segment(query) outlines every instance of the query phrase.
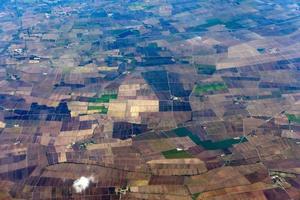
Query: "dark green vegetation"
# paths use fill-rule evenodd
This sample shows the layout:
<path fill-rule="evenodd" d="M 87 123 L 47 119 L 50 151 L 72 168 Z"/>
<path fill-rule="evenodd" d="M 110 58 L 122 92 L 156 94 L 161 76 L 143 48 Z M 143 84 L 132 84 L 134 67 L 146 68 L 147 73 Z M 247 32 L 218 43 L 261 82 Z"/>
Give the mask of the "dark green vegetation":
<path fill-rule="evenodd" d="M 174 64 L 175 62 L 172 57 L 145 57 L 140 64 L 142 66 L 148 66 L 161 65 L 165 65 Z"/>
<path fill-rule="evenodd" d="M 105 10 L 104 9 L 100 9 L 95 11 L 91 14 L 92 19 L 93 18 L 100 18 L 107 17 L 107 14 Z"/>
<path fill-rule="evenodd" d="M 199 192 L 200 193 L 196 193 L 192 194 L 192 199 L 195 200 L 196 200 L 201 193 Z"/>
<path fill-rule="evenodd" d="M 205 84 L 197 84 L 194 89 L 194 93 L 197 95 L 201 95 L 212 92 L 218 91 L 222 91 L 227 89 L 227 85 L 223 83 L 209 83 Z"/>
<path fill-rule="evenodd" d="M 80 142 L 75 143 L 73 146 L 77 146 L 80 148 L 78 149 L 85 150 L 86 150 L 87 146 L 93 144 L 95 144 L 95 141 L 88 139 L 88 140 Z"/>
<path fill-rule="evenodd" d="M 103 103 L 108 103 L 111 99 L 115 99 L 117 98 L 117 94 L 105 94 L 101 95 L 101 97 L 95 97 L 89 98 L 88 102 Z"/>
<path fill-rule="evenodd" d="M 212 18 L 205 21 L 207 22 L 201 25 L 200 26 L 204 28 L 213 27 L 211 26 L 219 25 L 223 23 L 220 19 L 216 18 Z"/>
<path fill-rule="evenodd" d="M 289 121 L 289 123 L 293 122 L 298 123 L 300 124 L 300 116 L 299 116 L 292 114 L 286 114 L 287 117 Z"/>
<path fill-rule="evenodd" d="M 229 29 L 239 29 L 243 28 L 243 26 L 235 21 L 233 20 L 234 21 L 229 21 L 224 23 L 225 26 Z"/>
<path fill-rule="evenodd" d="M 149 45 L 145 47 L 139 47 L 137 48 L 137 52 L 141 53 L 142 54 L 146 57 L 150 56 L 154 56 L 158 57 L 159 56 L 159 52 L 163 50 L 162 49 L 161 47 L 158 47 L 157 43 L 149 43 L 151 44 L 147 44 Z"/>
<path fill-rule="evenodd" d="M 204 30 L 211 27 L 218 25 L 224 25 L 226 28 L 231 29 L 239 29 L 244 27 L 242 25 L 237 22 L 239 21 L 238 19 L 236 20 L 225 21 L 217 18 L 210 18 L 212 19 L 207 19 L 206 22 L 193 28 L 193 30 L 199 30 L 204 29 Z"/>
<path fill-rule="evenodd" d="M 265 52 L 265 48 L 259 48 L 256 50 L 260 53 L 264 53 Z"/>
<path fill-rule="evenodd" d="M 252 101 L 250 100 L 266 99 L 276 98 L 280 98 L 282 95 L 280 91 L 272 91 L 270 95 L 264 95 L 248 96 L 244 96 L 243 98 L 244 100 L 248 100 Z"/>
<path fill-rule="evenodd" d="M 134 2 L 130 4 L 129 7 L 130 10 L 136 10 L 134 11 L 138 10 L 151 9 L 149 8 L 154 7 L 149 5 L 148 5 L 142 2 Z"/>
<path fill-rule="evenodd" d="M 199 64 L 197 66 L 196 64 L 197 73 L 199 74 L 210 75 L 214 74 L 216 70 L 216 66 L 215 65 Z"/>
<path fill-rule="evenodd" d="M 99 113 L 103 114 L 107 114 L 108 110 L 109 109 L 104 106 L 88 106 L 88 110 L 95 110 L 99 111 Z"/>
<path fill-rule="evenodd" d="M 163 154 L 165 158 L 169 159 L 184 158 L 190 158 L 193 156 L 191 155 L 187 152 L 183 150 L 171 149 L 173 150 L 163 151 L 162 154 Z"/>
<path fill-rule="evenodd" d="M 128 36 L 138 36 L 140 34 L 138 30 L 126 29 L 116 29 L 118 30 L 114 30 L 110 31 L 110 34 L 116 36 L 114 37 L 124 38 Z"/>
<path fill-rule="evenodd" d="M 203 147 L 208 150 L 224 149 L 232 147 L 232 145 L 239 143 L 246 142 L 247 140 L 246 138 L 236 139 L 231 138 L 215 142 L 211 141 L 212 140 L 201 141 L 201 139 L 196 135 L 191 132 L 187 129 L 183 127 L 182 128 L 178 128 L 174 130 L 175 134 L 180 137 L 184 137 L 188 136 L 194 143 Z"/>

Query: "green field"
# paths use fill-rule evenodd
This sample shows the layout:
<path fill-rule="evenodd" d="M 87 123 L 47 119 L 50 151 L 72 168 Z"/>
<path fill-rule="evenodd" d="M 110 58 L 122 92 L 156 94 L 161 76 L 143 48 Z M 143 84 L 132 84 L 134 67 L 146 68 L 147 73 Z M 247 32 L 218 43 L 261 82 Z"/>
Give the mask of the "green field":
<path fill-rule="evenodd" d="M 194 93 L 197 95 L 201 95 L 212 92 L 218 91 L 222 91 L 227 89 L 227 85 L 224 83 L 210 83 L 206 84 L 197 84 L 194 89 Z"/>
<path fill-rule="evenodd" d="M 188 136 L 195 144 L 199 145 L 208 150 L 224 149 L 232 147 L 234 144 L 246 142 L 247 140 L 246 138 L 236 139 L 232 138 L 214 142 L 210 140 L 201 141 L 201 139 L 196 135 L 195 135 L 187 129 L 183 127 L 184 128 L 178 128 L 174 130 L 173 130 L 176 134 L 179 137 L 183 137 Z"/>
<path fill-rule="evenodd" d="M 207 22 L 201 25 L 200 26 L 200 27 L 207 28 L 217 25 L 223 24 L 223 23 L 220 19 L 216 18 L 211 18 L 213 19 L 208 19 L 205 21 Z"/>
<path fill-rule="evenodd" d="M 257 48 L 257 51 L 260 53 L 264 53 L 265 52 L 265 48 Z"/>
<path fill-rule="evenodd" d="M 141 2 L 135 2 L 131 4 L 131 6 L 130 4 L 128 8 L 133 11 L 135 11 L 147 9 L 151 8 L 153 6 L 146 5 L 145 3 Z"/>
<path fill-rule="evenodd" d="M 170 159 L 185 158 L 190 158 L 193 156 L 191 155 L 187 152 L 183 150 L 179 150 L 179 151 L 176 149 L 171 149 L 173 150 L 163 151 L 162 153 L 166 159 Z"/>
<path fill-rule="evenodd" d="M 210 140 L 204 141 L 201 143 L 201 147 L 202 146 L 206 149 L 212 150 L 217 149 L 225 149 L 231 147 L 232 147 L 233 144 L 242 143 L 242 142 L 246 142 L 248 140 L 245 138 L 241 139 L 237 139 L 229 138 L 231 139 L 220 140 L 222 141 L 213 142 Z"/>
<path fill-rule="evenodd" d="M 107 114 L 108 110 L 109 109 L 104 106 L 88 106 L 88 110 L 95 110 L 99 111 L 99 113 L 103 114 Z"/>
<path fill-rule="evenodd" d="M 201 143 L 201 142 L 200 138 L 196 135 L 195 135 L 187 129 L 183 127 L 184 128 L 178 128 L 172 131 L 179 137 L 184 137 L 188 136 L 195 144 L 200 145 Z"/>
<path fill-rule="evenodd" d="M 89 98 L 88 102 L 101 103 L 106 103 L 110 102 L 111 99 L 117 99 L 117 94 L 105 94 L 101 95 L 101 97 L 93 97 Z"/>
<path fill-rule="evenodd" d="M 229 21 L 227 22 L 226 22 L 223 24 L 227 27 L 225 28 L 232 29 L 240 29 L 244 27 L 235 21 Z"/>
<path fill-rule="evenodd" d="M 292 114 L 286 114 L 287 117 L 290 123 L 292 122 L 299 123 L 300 125 L 300 116 L 299 116 Z"/>
<path fill-rule="evenodd" d="M 207 19 L 206 22 L 198 26 L 200 28 L 207 28 L 218 25 L 223 25 L 227 27 L 225 28 L 232 29 L 239 29 L 244 27 L 242 25 L 237 22 L 240 20 L 234 20 L 226 21 L 216 18 L 210 18 L 212 19 Z"/>
<path fill-rule="evenodd" d="M 192 194 L 192 199 L 195 200 L 198 198 L 201 193 L 199 192 L 200 193 L 196 193 Z"/>
<path fill-rule="evenodd" d="M 196 66 L 197 70 L 198 75 L 199 74 L 212 75 L 216 70 L 216 66 L 214 65 L 201 64 L 197 64 Z"/>

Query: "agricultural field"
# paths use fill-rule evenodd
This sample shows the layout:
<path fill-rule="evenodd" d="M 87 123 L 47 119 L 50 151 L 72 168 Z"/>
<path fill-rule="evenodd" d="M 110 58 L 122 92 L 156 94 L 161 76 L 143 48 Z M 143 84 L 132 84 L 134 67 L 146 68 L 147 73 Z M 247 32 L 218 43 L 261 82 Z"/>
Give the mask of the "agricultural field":
<path fill-rule="evenodd" d="M 165 1 L 75 0 L 0 0 L 0 200 L 96 200 L 300 200 L 300 2 L 293 0 L 229 0 L 171 0 Z"/>
<path fill-rule="evenodd" d="M 197 95 L 200 95 L 207 94 L 215 92 L 222 91 L 226 90 L 227 88 L 226 84 L 222 83 L 206 83 L 208 84 L 204 83 L 206 84 L 197 84 L 194 89 L 194 93 Z"/>

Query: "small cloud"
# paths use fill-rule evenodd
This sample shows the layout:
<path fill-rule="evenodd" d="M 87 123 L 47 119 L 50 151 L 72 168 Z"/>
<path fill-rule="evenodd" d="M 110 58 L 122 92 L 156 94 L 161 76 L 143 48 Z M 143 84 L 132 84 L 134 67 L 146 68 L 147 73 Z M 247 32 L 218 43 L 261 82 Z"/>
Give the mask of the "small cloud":
<path fill-rule="evenodd" d="M 93 176 L 87 177 L 81 176 L 83 177 L 78 178 L 80 179 L 75 180 L 73 184 L 73 188 L 75 189 L 77 193 L 81 193 L 82 192 L 89 187 L 90 183 L 90 182 L 94 182 L 94 178 Z"/>

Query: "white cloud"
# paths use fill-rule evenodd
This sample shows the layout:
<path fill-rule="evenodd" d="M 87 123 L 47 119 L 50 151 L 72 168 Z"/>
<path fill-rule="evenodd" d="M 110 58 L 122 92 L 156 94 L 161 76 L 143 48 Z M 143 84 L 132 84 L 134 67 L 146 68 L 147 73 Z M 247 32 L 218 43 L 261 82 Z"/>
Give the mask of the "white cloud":
<path fill-rule="evenodd" d="M 82 192 L 89 187 L 90 183 L 90 182 L 94 182 L 94 178 L 93 176 L 87 177 L 81 176 L 83 177 L 78 178 L 80 179 L 75 180 L 73 184 L 73 188 L 75 189 L 77 193 L 81 193 Z"/>

